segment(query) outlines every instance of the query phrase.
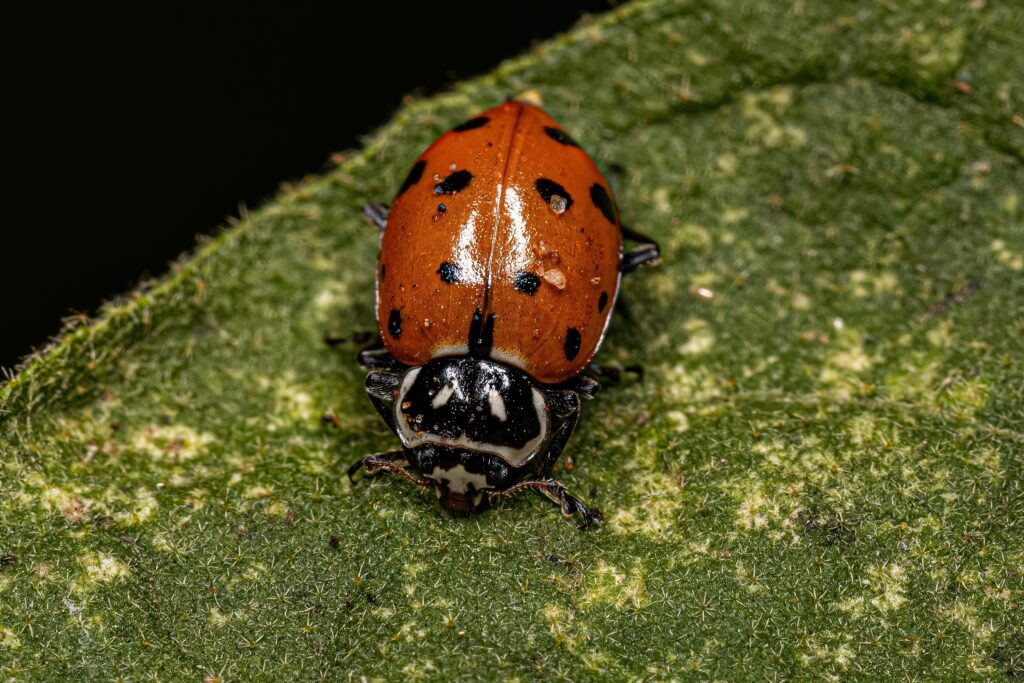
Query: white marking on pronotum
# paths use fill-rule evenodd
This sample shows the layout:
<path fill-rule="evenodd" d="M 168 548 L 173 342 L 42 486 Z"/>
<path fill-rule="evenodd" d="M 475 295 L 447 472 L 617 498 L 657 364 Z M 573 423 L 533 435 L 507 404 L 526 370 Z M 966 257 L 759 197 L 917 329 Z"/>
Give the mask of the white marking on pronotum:
<path fill-rule="evenodd" d="M 436 466 L 431 473 L 424 476 L 439 482 L 446 482 L 449 491 L 456 493 L 467 493 L 470 483 L 476 491 L 492 488 L 484 474 L 468 472 L 462 464 L 457 464 L 448 470 Z"/>
<path fill-rule="evenodd" d="M 496 390 L 491 389 L 488 394 L 488 402 L 491 415 L 497 418 L 500 422 L 505 422 L 507 418 L 506 408 L 502 396 Z"/>
<path fill-rule="evenodd" d="M 431 402 L 431 406 L 436 410 L 442 406 L 446 405 L 451 396 L 455 392 L 455 388 L 453 384 L 449 383 L 440 390 L 435 396 Z"/>

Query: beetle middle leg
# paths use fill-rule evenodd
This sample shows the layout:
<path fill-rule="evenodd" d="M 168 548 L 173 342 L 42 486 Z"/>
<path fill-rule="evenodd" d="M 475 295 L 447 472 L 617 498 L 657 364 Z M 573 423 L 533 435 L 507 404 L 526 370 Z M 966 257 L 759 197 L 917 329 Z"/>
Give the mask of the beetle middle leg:
<path fill-rule="evenodd" d="M 622 235 L 624 239 L 630 240 L 639 243 L 638 247 L 623 254 L 621 267 L 623 275 L 629 274 L 641 267 L 657 263 L 660 259 L 660 247 L 653 239 L 626 226 L 621 226 Z"/>
<path fill-rule="evenodd" d="M 610 384 L 616 385 L 620 383 L 624 374 L 631 374 L 635 376 L 639 382 L 643 382 L 644 372 L 643 366 L 637 365 L 605 365 L 594 363 L 590 363 L 584 371 L 598 379 L 605 379 Z"/>
<path fill-rule="evenodd" d="M 362 214 L 367 220 L 377 227 L 380 232 L 384 231 L 387 221 L 390 209 L 387 205 L 374 203 L 369 203 L 364 206 Z"/>
<path fill-rule="evenodd" d="M 406 451 L 393 451 L 384 453 L 370 455 L 358 461 L 348 468 L 347 474 L 350 480 L 355 482 L 355 476 L 360 470 L 364 470 L 367 476 L 372 476 L 383 469 L 391 471 L 421 487 L 428 488 L 434 486 L 432 482 L 418 477 L 408 470 L 410 463 Z"/>

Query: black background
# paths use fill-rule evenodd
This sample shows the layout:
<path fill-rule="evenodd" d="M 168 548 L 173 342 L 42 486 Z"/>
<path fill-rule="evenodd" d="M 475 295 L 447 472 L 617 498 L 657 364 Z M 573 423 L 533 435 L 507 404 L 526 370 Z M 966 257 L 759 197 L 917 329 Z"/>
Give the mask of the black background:
<path fill-rule="evenodd" d="M 388 120 L 407 94 L 433 93 L 463 78 L 483 73 L 538 41 L 568 29 L 584 14 L 608 10 L 614 0 L 576 2 L 338 4 L 332 13 L 292 6 L 219 15 L 168 8 L 143 15 L 91 8 L 70 13 L 55 6 L 19 16 L 6 9 L 0 17 L 2 179 L 0 222 L 0 366 L 10 367 L 60 329 L 60 319 L 76 311 L 94 313 L 101 301 L 132 288 L 143 277 L 159 275 L 178 254 L 194 247 L 196 234 L 213 233 L 243 204 L 256 206 L 286 180 L 322 170 L 333 152 L 359 147 L 360 138 Z"/>

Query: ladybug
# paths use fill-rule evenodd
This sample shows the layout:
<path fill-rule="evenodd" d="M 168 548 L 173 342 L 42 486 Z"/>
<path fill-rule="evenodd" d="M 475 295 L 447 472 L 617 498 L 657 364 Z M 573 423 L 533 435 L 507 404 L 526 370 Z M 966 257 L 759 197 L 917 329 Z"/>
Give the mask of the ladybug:
<path fill-rule="evenodd" d="M 442 508 L 464 516 L 525 490 L 537 490 L 556 503 L 567 518 L 580 514 L 583 528 L 600 519 L 550 474 L 577 421 L 582 398 L 593 398 L 602 376 L 616 382 L 622 371 L 640 368 L 602 367 L 591 362 L 604 336 L 623 275 L 659 260 L 657 243 L 623 226 L 608 184 L 589 155 L 541 108 L 511 99 L 444 133 L 415 161 L 390 207 L 372 204 L 363 212 L 381 231 L 376 277 L 376 318 L 381 341 L 358 356 L 367 371 L 366 391 L 377 411 L 402 442 L 402 449 L 365 457 L 349 469 L 349 476 L 388 470 L 436 493 Z M 634 250 L 622 252 L 625 239 L 640 243 Z"/>

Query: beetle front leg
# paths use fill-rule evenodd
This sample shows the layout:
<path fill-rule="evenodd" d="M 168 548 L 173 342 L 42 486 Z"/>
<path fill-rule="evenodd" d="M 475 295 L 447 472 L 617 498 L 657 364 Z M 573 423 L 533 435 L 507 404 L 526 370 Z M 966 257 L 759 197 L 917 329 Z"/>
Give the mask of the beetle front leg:
<path fill-rule="evenodd" d="M 432 482 L 420 478 L 408 470 L 410 464 L 406 451 L 393 451 L 368 456 L 354 463 L 347 471 L 350 481 L 355 481 L 355 476 L 360 470 L 364 470 L 367 476 L 372 476 L 383 469 L 391 471 L 421 487 L 428 488 L 434 486 Z"/>
<path fill-rule="evenodd" d="M 567 519 L 578 513 L 582 519 L 581 529 L 589 529 L 594 522 L 603 522 L 603 516 L 598 509 L 589 510 L 584 503 L 570 493 L 567 488 L 555 480 L 537 480 L 521 482 L 505 490 L 496 492 L 487 492 L 487 497 L 489 502 L 507 498 L 526 490 L 537 490 L 559 506 L 563 516 Z"/>

